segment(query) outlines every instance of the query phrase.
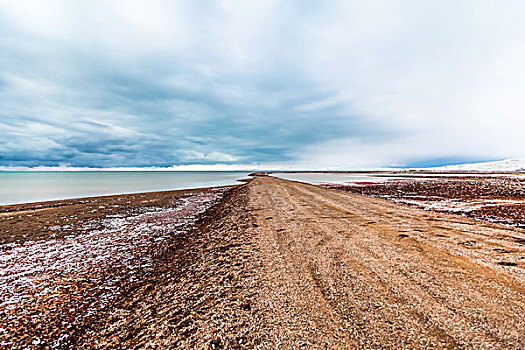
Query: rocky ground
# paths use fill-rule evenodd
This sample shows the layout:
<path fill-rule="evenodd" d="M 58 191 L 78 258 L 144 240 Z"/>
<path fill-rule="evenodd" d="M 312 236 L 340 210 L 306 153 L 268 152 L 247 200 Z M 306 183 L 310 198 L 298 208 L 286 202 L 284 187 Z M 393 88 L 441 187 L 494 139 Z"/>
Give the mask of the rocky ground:
<path fill-rule="evenodd" d="M 481 178 L 457 178 L 453 177 L 427 178 L 415 178 L 403 180 L 395 180 L 377 183 L 328 184 L 324 187 L 332 188 L 374 197 L 388 199 L 400 204 L 404 204 L 420 209 L 459 214 L 481 220 L 525 228 L 525 180 L 516 178 L 503 177 Z"/>
<path fill-rule="evenodd" d="M 450 214 L 417 210 L 380 199 L 260 175 L 246 185 L 224 192 L 221 203 L 200 214 L 195 229 L 176 234 L 169 241 L 169 247 L 140 278 L 91 316 L 89 321 L 70 333 L 67 348 L 86 349 L 184 349 L 257 348 L 262 349 L 437 348 L 518 349 L 525 348 L 525 230 Z M 172 220 L 163 208 L 151 221 L 168 226 Z M 60 322 L 52 321 L 55 328 L 68 331 Z M 148 222 L 150 214 L 145 213 L 136 220 Z M 46 348 L 34 342 L 28 348 Z M 63 294 L 73 298 L 75 294 L 70 291 Z"/>
<path fill-rule="evenodd" d="M 111 306 L 122 294 L 155 274 L 163 260 L 171 251 L 174 240 L 192 230 L 199 215 L 218 202 L 227 188 L 196 191 L 183 191 L 91 198 L 38 204 L 29 210 L 26 205 L 5 207 L 1 217 L 2 236 L 4 243 L 0 245 L 0 344 L 8 348 L 62 348 L 70 346 L 77 334 L 83 331 L 99 312 Z M 28 225 L 25 230 L 17 230 L 24 222 Z"/>

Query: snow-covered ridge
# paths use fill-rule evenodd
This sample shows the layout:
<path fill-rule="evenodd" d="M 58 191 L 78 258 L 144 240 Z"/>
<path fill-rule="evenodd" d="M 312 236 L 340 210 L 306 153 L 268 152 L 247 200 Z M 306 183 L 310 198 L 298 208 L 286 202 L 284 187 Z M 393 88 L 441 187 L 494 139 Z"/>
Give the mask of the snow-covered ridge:
<path fill-rule="evenodd" d="M 498 161 L 485 162 L 465 164 L 455 165 L 451 165 L 439 167 L 429 168 L 433 170 L 446 171 L 483 171 L 506 172 L 525 171 L 525 158 L 518 158 L 516 159 L 509 159 Z"/>

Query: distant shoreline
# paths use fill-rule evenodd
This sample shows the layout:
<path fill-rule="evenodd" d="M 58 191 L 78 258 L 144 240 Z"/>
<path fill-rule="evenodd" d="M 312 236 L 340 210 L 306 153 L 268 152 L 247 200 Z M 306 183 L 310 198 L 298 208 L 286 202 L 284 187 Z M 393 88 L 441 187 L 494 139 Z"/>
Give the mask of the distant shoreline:
<path fill-rule="evenodd" d="M 172 172 L 123 172 L 110 171 L 106 172 L 95 171 L 91 172 L 80 171 L 76 172 L 54 172 L 46 171 L 40 172 L 33 171 L 29 172 L 0 172 L 0 206 L 29 203 L 37 203 L 51 201 L 128 194 L 132 194 L 165 191 L 203 188 L 232 185 L 238 184 L 238 180 L 248 177 L 248 172 L 202 172 L 198 171 Z"/>
<path fill-rule="evenodd" d="M 12 213 L 20 211 L 35 210 L 54 208 L 70 205 L 76 203 L 88 202 L 96 200 L 103 201 L 110 200 L 116 198 L 123 198 L 139 196 L 160 196 L 173 194 L 174 195 L 196 192 L 205 192 L 217 189 L 238 187 L 242 185 L 242 183 L 238 183 L 240 184 L 219 186 L 190 188 L 169 190 L 122 193 L 103 195 L 59 199 L 46 201 L 42 201 L 22 203 L 0 205 L 0 215 L 7 213 Z"/>
<path fill-rule="evenodd" d="M 446 176 L 451 177 L 463 177 L 471 175 L 477 177 L 525 176 L 525 173 L 518 172 L 454 171 L 402 170 L 397 171 L 377 170 L 360 170 L 352 171 L 348 170 L 330 171 L 313 170 L 309 171 L 294 170 L 286 171 L 259 171 L 250 173 L 246 171 L 88 171 L 8 171 L 0 170 L 0 180 L 5 185 L 0 190 L 0 207 L 21 204 L 41 204 L 45 202 L 133 194 L 160 192 L 176 190 L 195 189 L 230 185 L 234 185 L 240 180 L 249 176 L 265 174 L 276 176 L 280 174 L 305 174 L 364 175 L 379 178 L 399 177 L 426 178 Z M 165 178 L 172 176 L 174 180 L 185 175 L 188 179 L 194 176 L 207 178 L 201 181 L 185 182 L 178 183 Z M 88 177 L 92 177 L 91 182 L 81 181 L 77 183 L 69 183 L 60 179 L 53 179 L 57 174 L 67 179 L 76 179 L 83 175 Z M 221 182 L 215 182 L 214 177 L 218 179 L 227 177 L 229 175 L 233 176 Z M 53 193 L 52 191 L 61 186 L 65 188 L 61 192 Z M 144 183 L 141 175 L 148 178 L 149 184 Z M 42 178 L 46 178 L 47 182 L 37 183 Z M 23 178 L 32 178 L 30 182 Z M 98 190 L 97 186 L 104 187 Z M 131 179 L 136 175 L 137 179 Z"/>

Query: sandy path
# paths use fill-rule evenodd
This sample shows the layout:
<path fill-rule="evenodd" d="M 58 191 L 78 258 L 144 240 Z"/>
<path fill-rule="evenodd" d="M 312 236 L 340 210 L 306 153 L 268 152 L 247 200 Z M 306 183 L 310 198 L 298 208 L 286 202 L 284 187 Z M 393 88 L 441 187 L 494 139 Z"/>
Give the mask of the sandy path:
<path fill-rule="evenodd" d="M 504 247 L 511 254 L 525 256 L 525 251 L 513 237 L 523 237 L 523 233 L 454 216 L 415 211 L 382 201 L 282 180 L 260 177 L 250 184 L 251 209 L 260 209 L 255 216 L 264 260 L 265 291 L 261 294 L 261 302 L 268 307 L 268 313 L 282 342 L 291 344 L 300 338 L 317 344 L 344 347 L 345 342 L 368 347 L 408 347 L 473 346 L 483 348 L 518 348 L 525 345 L 525 297 L 523 283 L 523 265 L 516 267 L 499 266 L 495 262 L 504 258 L 494 248 Z M 487 268 L 473 261 L 478 260 L 498 269 Z M 467 240 L 476 242 L 470 244 L 458 244 Z"/>
<path fill-rule="evenodd" d="M 525 347 L 524 231 L 475 221 L 457 216 L 419 211 L 379 200 L 270 177 L 257 177 L 226 200 L 215 217 L 210 218 L 199 234 L 181 244 L 180 256 L 173 257 L 173 265 L 167 266 L 169 273 L 151 286 L 142 289 L 111 312 L 111 325 L 107 323 L 84 338 L 84 348 L 90 348 L 88 340 L 97 334 L 96 345 L 101 348 L 118 344 L 143 348 L 151 346 L 190 348 L 224 348 L 238 347 L 271 349 L 276 348 L 448 348 L 519 349 Z M 500 265 L 501 262 L 515 262 L 515 266 Z"/>

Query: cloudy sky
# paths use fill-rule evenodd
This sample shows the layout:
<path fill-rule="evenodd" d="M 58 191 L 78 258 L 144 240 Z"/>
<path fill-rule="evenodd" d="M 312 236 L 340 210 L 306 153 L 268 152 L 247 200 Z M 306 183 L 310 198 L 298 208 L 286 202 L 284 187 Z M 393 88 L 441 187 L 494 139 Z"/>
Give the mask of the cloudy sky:
<path fill-rule="evenodd" d="M 203 164 L 260 164 L 264 166 L 306 168 L 356 168 L 386 166 L 419 166 L 498 159 L 525 156 L 525 1 L 312 1 L 308 0 L 286 1 L 135 1 L 131 0 L 79 1 L 0 0 L 0 166 L 134 167 Z"/>

